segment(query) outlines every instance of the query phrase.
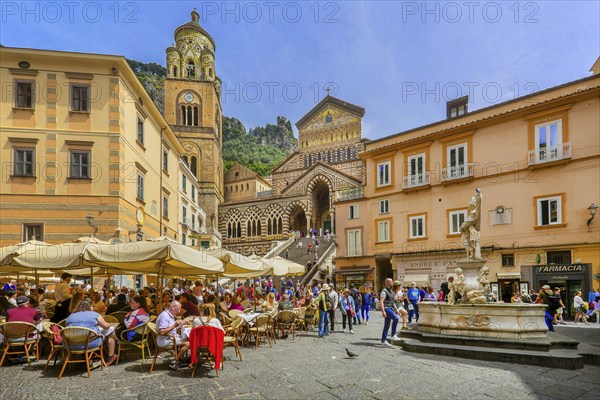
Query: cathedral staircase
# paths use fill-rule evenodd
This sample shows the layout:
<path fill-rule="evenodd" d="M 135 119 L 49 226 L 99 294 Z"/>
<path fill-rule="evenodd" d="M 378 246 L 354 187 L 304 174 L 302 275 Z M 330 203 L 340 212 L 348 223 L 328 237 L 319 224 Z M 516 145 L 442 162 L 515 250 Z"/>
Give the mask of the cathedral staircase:
<path fill-rule="evenodd" d="M 297 279 L 302 284 L 310 283 L 313 280 L 321 281 L 322 279 L 318 272 L 321 266 L 328 262 L 336 248 L 335 242 L 332 237 L 329 242 L 326 242 L 324 237 L 318 237 L 320 244 L 317 254 L 319 258 L 316 265 L 312 266 L 310 270 L 304 275 L 298 278 L 292 280 L 295 284 Z M 279 255 L 285 258 L 286 250 L 288 253 L 288 260 L 292 261 L 301 265 L 307 266 L 307 264 L 310 260 L 311 266 L 314 261 L 315 255 L 314 249 L 307 253 L 308 243 L 312 243 L 312 239 L 304 237 L 291 242 L 287 247 L 283 248 L 279 251 Z"/>

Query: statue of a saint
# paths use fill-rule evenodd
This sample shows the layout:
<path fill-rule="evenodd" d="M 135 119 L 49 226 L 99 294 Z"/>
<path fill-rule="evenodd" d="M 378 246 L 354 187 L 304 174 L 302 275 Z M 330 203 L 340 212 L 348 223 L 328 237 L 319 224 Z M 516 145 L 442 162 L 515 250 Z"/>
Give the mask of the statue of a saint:
<path fill-rule="evenodd" d="M 467 219 L 460 225 L 461 237 L 467 253 L 467 258 L 481 260 L 480 230 L 481 220 L 481 191 L 476 188 L 476 195 L 474 196 L 469 204 L 467 214 Z"/>

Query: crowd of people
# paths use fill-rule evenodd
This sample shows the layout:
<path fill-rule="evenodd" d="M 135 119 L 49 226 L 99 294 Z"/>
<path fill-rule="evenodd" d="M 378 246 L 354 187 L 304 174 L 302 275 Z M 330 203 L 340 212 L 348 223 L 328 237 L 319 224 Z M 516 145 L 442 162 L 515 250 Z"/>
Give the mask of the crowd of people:
<path fill-rule="evenodd" d="M 0 314 L 9 322 L 18 321 L 38 325 L 46 317 L 65 326 L 82 326 L 101 334 L 106 348 L 106 365 L 111 365 L 116 359 L 115 349 L 119 340 L 137 341 L 140 335 L 129 329 L 155 319 L 158 344 L 163 347 L 175 338 L 182 354 L 189 349 L 188 339 L 179 331 L 186 318 L 195 326 L 205 325 L 223 329 L 220 312 L 233 310 L 271 312 L 304 308 L 313 312 L 319 338 L 340 330 L 337 316 L 341 315 L 341 332 L 353 335 L 357 325 L 368 325 L 372 311 L 378 307 L 385 321 L 380 343 L 384 346 L 393 346 L 387 341 L 390 330 L 392 339 L 399 339 L 397 329 L 410 330 L 408 324 L 419 319 L 419 305 L 423 302 L 448 301 L 448 285 L 442 285 L 437 293 L 430 287 L 419 287 L 413 281 L 404 289 L 401 282 L 387 279 L 378 295 L 371 286 L 350 284 L 338 290 L 331 284 L 296 285 L 290 280 L 284 280 L 278 290 L 271 278 L 261 278 L 226 287 L 218 284 L 206 284 L 200 281 L 180 286 L 177 282 L 160 290 L 151 284 L 138 290 L 124 286 L 119 289 L 112 287 L 106 280 L 100 292 L 88 285 L 74 285 L 70 274 L 64 273 L 52 293 L 47 293 L 44 288 L 27 287 L 12 281 L 0 288 Z M 546 320 L 550 331 L 553 325 L 566 323 L 563 318 L 565 307 L 559 289 L 544 285 L 540 291 L 514 295 L 510 302 L 517 303 L 547 304 Z M 575 324 L 593 318 L 599 323 L 600 309 L 600 288 L 591 302 L 585 302 L 580 291 L 574 293 Z M 107 323 L 103 317 L 117 312 L 125 312 L 124 320 L 118 327 Z M 184 368 L 185 364 L 180 361 L 170 365 L 175 369 Z"/>

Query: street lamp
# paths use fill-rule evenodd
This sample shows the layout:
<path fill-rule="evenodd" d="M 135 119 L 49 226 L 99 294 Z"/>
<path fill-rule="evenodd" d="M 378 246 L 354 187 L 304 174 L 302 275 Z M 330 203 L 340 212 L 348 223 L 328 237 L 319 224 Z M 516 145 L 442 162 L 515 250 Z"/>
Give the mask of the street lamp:
<path fill-rule="evenodd" d="M 92 237 L 98 232 L 99 228 L 95 225 L 93 224 L 94 218 L 94 217 L 91 213 L 87 215 L 86 218 L 88 225 L 94 229 L 94 234 L 93 232 Z"/>
<path fill-rule="evenodd" d="M 143 239 L 143 234 L 142 230 L 143 224 L 139 222 L 138 222 L 136 226 L 137 227 L 136 236 L 136 241 L 142 241 Z"/>
<path fill-rule="evenodd" d="M 591 224 L 596 214 L 598 207 L 599 206 L 594 203 L 590 203 L 592 204 L 586 209 L 590 212 L 591 217 L 587 220 L 588 232 L 591 232 Z"/>

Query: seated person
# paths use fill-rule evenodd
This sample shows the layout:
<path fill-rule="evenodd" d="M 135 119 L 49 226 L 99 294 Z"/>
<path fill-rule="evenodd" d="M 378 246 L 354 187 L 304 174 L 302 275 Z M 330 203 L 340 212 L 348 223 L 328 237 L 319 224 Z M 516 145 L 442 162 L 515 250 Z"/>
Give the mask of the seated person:
<path fill-rule="evenodd" d="M 37 308 L 30 305 L 30 298 L 23 296 L 19 296 L 17 299 L 17 303 L 18 307 L 9 309 L 6 312 L 6 322 L 24 322 L 36 325 L 42 318 L 41 314 Z"/>
<path fill-rule="evenodd" d="M 240 303 L 243 309 L 246 309 L 251 307 L 251 304 L 249 300 L 248 301 L 248 296 L 246 292 L 242 292 L 240 298 Z"/>
<path fill-rule="evenodd" d="M 157 343 L 161 347 L 173 346 L 173 336 L 178 347 L 177 360 L 180 360 L 182 356 L 186 353 L 189 348 L 189 341 L 184 341 L 182 336 L 177 333 L 177 329 L 184 325 L 184 320 L 175 320 L 175 316 L 179 314 L 183 306 L 177 301 L 173 301 L 169 306 L 169 308 L 163 311 L 158 317 L 156 321 Z M 175 369 L 184 368 L 187 364 L 182 361 L 172 361 L 169 368 Z"/>
<path fill-rule="evenodd" d="M 293 310 L 294 307 L 292 303 L 289 299 L 289 295 L 288 293 L 284 293 L 283 296 L 283 300 L 279 303 L 278 308 L 280 311 L 283 310 Z"/>
<path fill-rule="evenodd" d="M 275 295 L 272 291 L 267 295 L 266 299 L 261 305 L 262 310 L 266 312 L 270 312 L 278 309 L 278 304 L 275 300 Z"/>
<path fill-rule="evenodd" d="M 105 321 L 101 315 L 94 311 L 92 311 L 92 306 L 90 302 L 85 300 L 78 303 L 77 307 L 72 314 L 70 314 L 66 321 L 66 327 L 72 326 L 88 328 L 102 335 L 107 345 L 108 351 L 108 356 L 105 365 L 108 366 L 112 364 L 117 358 L 115 351 L 117 340 L 116 334 L 110 324 Z M 91 347 L 95 347 L 102 344 L 102 338 L 96 338 L 88 345 Z M 75 346 L 80 349 L 81 346 Z"/>
<path fill-rule="evenodd" d="M 214 304 L 204 304 L 202 307 L 202 317 L 198 317 L 193 320 L 192 324 L 193 328 L 200 326 L 210 326 L 224 330 L 222 325 L 220 321 L 216 318 L 216 314 Z"/>
<path fill-rule="evenodd" d="M 200 315 L 197 305 L 194 304 L 190 299 L 190 295 L 187 293 L 181 293 L 179 296 L 179 301 L 181 304 L 183 313 L 180 315 L 184 318 L 186 318 L 192 316 L 196 316 Z"/>
<path fill-rule="evenodd" d="M 145 300 L 142 296 L 137 296 L 130 300 L 130 306 L 132 311 L 127 314 L 124 320 L 124 325 L 126 329 L 131 329 L 137 326 L 149 321 L 149 313 L 144 309 Z M 142 335 L 133 331 L 127 332 L 126 341 L 138 341 L 142 339 Z"/>
<path fill-rule="evenodd" d="M 94 292 L 91 296 L 93 311 L 97 312 L 101 314 L 105 312 L 107 308 L 106 304 L 102 301 L 100 293 L 96 292 Z"/>
<path fill-rule="evenodd" d="M 121 311 L 127 311 L 125 312 L 132 311 L 130 307 L 127 303 L 127 296 L 123 293 L 119 293 L 116 298 L 117 298 L 117 302 L 114 304 L 110 304 L 107 308 L 105 312 L 106 315 Z"/>
<path fill-rule="evenodd" d="M 236 293 L 234 293 L 231 304 L 230 305 L 228 309 L 229 311 L 233 310 L 237 310 L 242 311 L 244 310 L 243 306 L 241 304 L 241 300 L 238 294 Z"/>

